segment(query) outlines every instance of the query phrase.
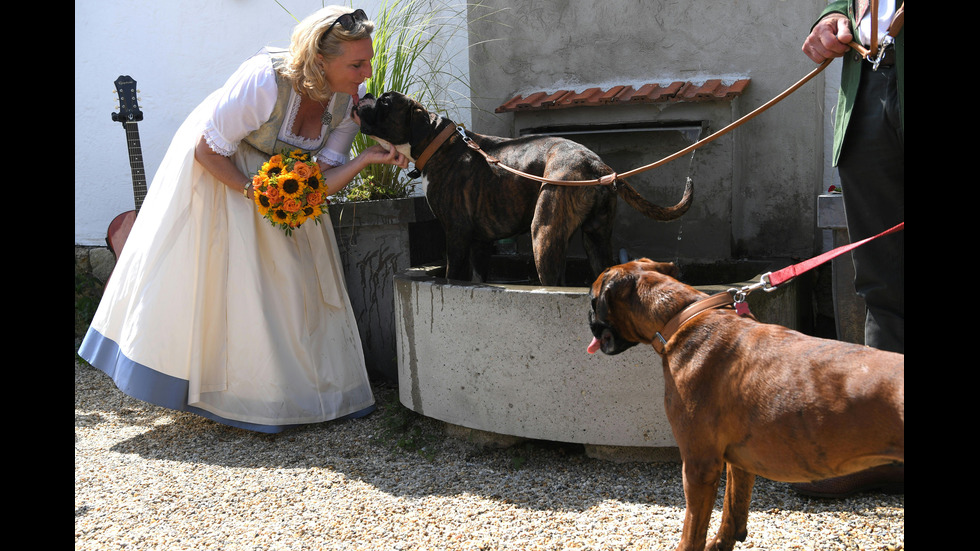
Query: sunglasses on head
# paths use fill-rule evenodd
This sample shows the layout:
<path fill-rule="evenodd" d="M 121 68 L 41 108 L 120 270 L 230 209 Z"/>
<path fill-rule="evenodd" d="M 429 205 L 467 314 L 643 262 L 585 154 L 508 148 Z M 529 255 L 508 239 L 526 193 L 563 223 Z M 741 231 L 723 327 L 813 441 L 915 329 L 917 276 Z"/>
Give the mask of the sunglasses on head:
<path fill-rule="evenodd" d="M 353 31 L 356 27 L 357 23 L 367 20 L 367 17 L 365 13 L 362 9 L 358 9 L 351 13 L 342 15 L 333 22 L 323 34 L 321 39 L 324 38 L 328 35 L 335 25 L 339 24 L 345 30 L 349 32 Z"/>

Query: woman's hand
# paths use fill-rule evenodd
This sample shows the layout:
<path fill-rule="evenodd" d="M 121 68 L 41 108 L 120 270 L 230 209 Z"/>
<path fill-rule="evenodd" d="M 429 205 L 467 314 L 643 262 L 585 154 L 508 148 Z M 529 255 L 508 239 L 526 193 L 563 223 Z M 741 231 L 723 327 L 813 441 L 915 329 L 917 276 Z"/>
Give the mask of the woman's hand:
<path fill-rule="evenodd" d="M 403 155 L 393 148 L 390 152 L 379 145 L 375 145 L 364 150 L 355 157 L 351 162 L 338 166 L 331 166 L 320 162 L 321 171 L 324 177 L 324 183 L 327 189 L 327 195 L 333 195 L 346 186 L 365 168 L 371 164 L 385 164 L 394 165 L 405 169 L 410 161 Z"/>
<path fill-rule="evenodd" d="M 231 189 L 250 199 L 253 197 L 252 191 L 246 187 L 252 180 L 240 171 L 229 158 L 221 155 L 213 151 L 202 135 L 195 149 L 195 159 L 216 178 Z M 246 190 L 247 196 L 242 193 Z"/>
<path fill-rule="evenodd" d="M 391 150 L 387 150 L 383 147 L 379 145 L 375 145 L 366 149 L 359 154 L 357 158 L 362 158 L 366 164 L 385 164 L 394 165 L 403 168 L 407 168 L 409 160 L 396 149 L 392 146 Z"/>

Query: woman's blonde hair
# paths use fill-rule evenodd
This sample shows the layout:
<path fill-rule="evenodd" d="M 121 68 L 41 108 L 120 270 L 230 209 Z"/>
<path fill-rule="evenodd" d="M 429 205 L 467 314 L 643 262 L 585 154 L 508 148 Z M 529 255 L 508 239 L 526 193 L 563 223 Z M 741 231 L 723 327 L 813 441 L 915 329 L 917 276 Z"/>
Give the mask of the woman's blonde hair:
<path fill-rule="evenodd" d="M 332 93 L 329 89 L 325 76 L 317 59 L 318 54 L 329 60 L 336 58 L 342 53 L 343 42 L 351 42 L 370 37 L 374 29 L 374 23 L 370 20 L 355 20 L 354 29 L 348 30 L 339 24 L 333 25 L 340 17 L 351 12 L 351 8 L 343 6 L 327 6 L 313 13 L 298 24 L 293 31 L 290 47 L 291 60 L 282 71 L 283 76 L 291 81 L 297 92 L 305 94 L 312 99 L 323 102 L 327 101 Z M 323 35 L 330 28 L 329 34 Z"/>

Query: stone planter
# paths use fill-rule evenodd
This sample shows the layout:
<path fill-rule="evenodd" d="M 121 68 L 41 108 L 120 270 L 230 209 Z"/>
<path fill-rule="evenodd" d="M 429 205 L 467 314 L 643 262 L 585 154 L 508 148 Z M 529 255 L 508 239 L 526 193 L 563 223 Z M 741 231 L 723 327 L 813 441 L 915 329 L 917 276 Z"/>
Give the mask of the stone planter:
<path fill-rule="evenodd" d="M 393 290 L 394 275 L 413 266 L 438 261 L 443 255 L 444 239 L 442 230 L 432 214 L 423 196 L 400 199 L 332 204 L 329 211 L 344 269 L 348 292 L 357 321 L 369 373 L 373 380 L 397 381 L 397 366 Z"/>
<path fill-rule="evenodd" d="M 832 260 L 833 280 L 832 284 L 838 340 L 860 344 L 864 344 L 865 305 L 863 300 L 854 290 L 854 272 L 850 252 Z M 819 228 L 832 230 L 834 248 L 850 243 L 845 218 L 843 197 L 840 193 L 819 195 L 817 203 L 817 224 Z"/>

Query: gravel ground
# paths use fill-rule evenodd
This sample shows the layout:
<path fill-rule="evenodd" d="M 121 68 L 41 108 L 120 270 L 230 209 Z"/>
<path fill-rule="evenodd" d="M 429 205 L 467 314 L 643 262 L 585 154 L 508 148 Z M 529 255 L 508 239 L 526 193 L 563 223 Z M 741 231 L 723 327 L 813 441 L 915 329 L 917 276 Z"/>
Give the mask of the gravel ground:
<path fill-rule="evenodd" d="M 191 415 L 150 406 L 123 395 L 102 372 L 75 361 L 75 550 L 149 549 L 292 550 L 673 550 L 680 538 L 684 509 L 679 463 L 616 463 L 588 458 L 579 446 L 531 441 L 504 449 L 491 449 L 444 435 L 439 424 L 400 407 L 391 388 L 376 388 L 379 410 L 364 419 L 304 427 L 277 435 L 263 435 L 226 427 Z M 786 485 L 759 478 L 755 486 L 746 541 L 735 549 L 780 550 L 904 550 L 904 497 L 869 494 L 846 500 L 818 500 L 799 497 Z M 716 529 L 721 505 L 721 491 L 712 520 L 712 533 Z"/>

